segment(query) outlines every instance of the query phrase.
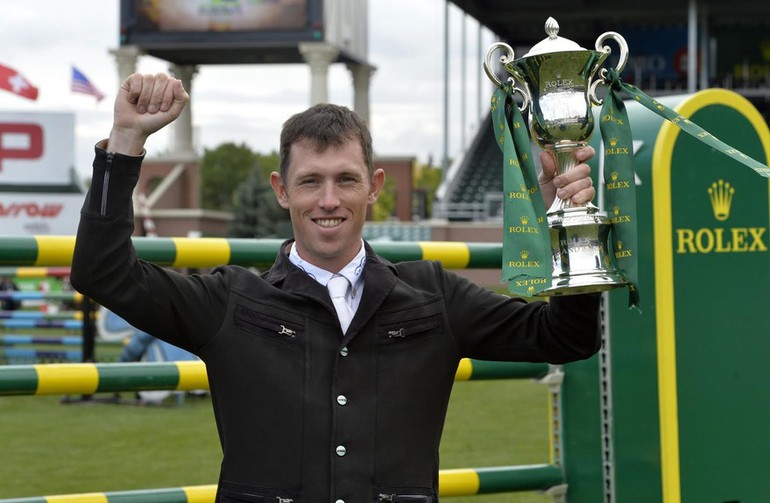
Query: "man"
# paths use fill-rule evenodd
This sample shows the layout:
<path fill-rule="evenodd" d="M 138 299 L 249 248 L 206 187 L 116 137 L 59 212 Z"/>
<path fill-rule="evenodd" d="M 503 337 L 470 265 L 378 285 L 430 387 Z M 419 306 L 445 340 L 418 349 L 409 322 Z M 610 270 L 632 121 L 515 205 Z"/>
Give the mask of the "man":
<path fill-rule="evenodd" d="M 7 311 L 20 309 L 21 305 L 21 301 L 13 297 L 13 294 L 19 290 L 18 286 L 15 282 L 12 277 L 0 276 L 0 292 L 5 293 L 0 299 L 0 310 Z"/>
<path fill-rule="evenodd" d="M 146 138 L 178 117 L 189 97 L 179 81 L 163 75 L 132 75 L 123 83 L 115 103 L 114 124 L 108 140 L 97 143 L 93 180 L 83 208 L 72 269 L 72 284 L 138 328 L 198 355 L 206 364 L 214 410 L 223 452 L 217 501 L 347 502 L 382 501 L 438 502 L 438 447 L 455 370 L 461 357 L 560 363 L 590 357 L 600 346 L 597 330 L 598 295 L 584 295 L 531 303 L 490 292 L 428 261 L 392 264 L 375 255 L 361 237 L 367 206 L 375 202 L 384 182 L 384 172 L 372 168 L 371 135 L 362 120 L 346 108 L 322 104 L 287 120 L 281 135 L 281 173 L 272 173 L 271 182 L 279 203 L 290 212 L 295 238 L 284 243 L 271 269 L 258 275 L 236 266 L 218 267 L 209 274 L 186 276 L 137 260 L 130 238 L 132 232 L 131 195 L 139 173 Z M 554 163 L 546 158 L 542 187 L 550 200 L 556 194 L 582 203 L 595 196 L 586 164 L 554 179 Z M 325 286 L 343 277 L 343 299 L 333 301 Z M 339 316 L 334 303 L 341 303 Z"/>

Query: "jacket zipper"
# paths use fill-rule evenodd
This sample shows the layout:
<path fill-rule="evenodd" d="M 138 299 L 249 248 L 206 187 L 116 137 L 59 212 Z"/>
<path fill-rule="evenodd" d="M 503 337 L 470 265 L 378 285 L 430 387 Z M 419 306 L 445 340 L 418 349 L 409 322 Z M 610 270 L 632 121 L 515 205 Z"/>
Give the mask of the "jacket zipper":
<path fill-rule="evenodd" d="M 430 319 L 421 320 L 420 322 L 408 327 L 400 327 L 395 330 L 387 330 L 387 337 L 390 339 L 397 339 L 395 338 L 403 339 L 409 336 L 414 336 L 419 334 L 422 332 L 439 327 L 440 323 L 434 318 L 428 318 Z"/>
<path fill-rule="evenodd" d="M 107 212 L 107 199 L 109 190 L 110 174 L 114 153 L 108 151 L 107 155 L 106 166 L 103 182 L 102 193 L 100 208 L 100 216 L 105 216 Z"/>
<path fill-rule="evenodd" d="M 266 496 L 258 494 L 245 494 L 245 496 L 253 497 L 257 499 L 257 501 L 268 503 L 268 502 L 287 503 L 293 503 L 294 499 L 293 498 L 277 496 Z"/>
<path fill-rule="evenodd" d="M 424 495 L 395 494 L 390 494 L 380 493 L 378 496 L 378 501 L 387 502 L 408 502 L 412 501 L 417 502 L 428 502 L 433 501 L 431 497 Z"/>

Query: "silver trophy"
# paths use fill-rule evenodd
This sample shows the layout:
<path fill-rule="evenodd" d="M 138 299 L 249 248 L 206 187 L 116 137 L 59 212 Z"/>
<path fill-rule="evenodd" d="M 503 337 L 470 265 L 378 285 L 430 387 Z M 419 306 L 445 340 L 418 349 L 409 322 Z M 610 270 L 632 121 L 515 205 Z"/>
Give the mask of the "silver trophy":
<path fill-rule="evenodd" d="M 510 74 L 514 92 L 521 94 L 523 100 L 520 111 L 527 111 L 530 131 L 538 145 L 554 154 L 559 175 L 577 166 L 572 153 L 586 144 L 594 129 L 594 118 L 591 106 L 602 104 L 596 95 L 596 87 L 604 81 L 605 68 L 595 79 L 596 72 L 612 51 L 604 42 L 613 39 L 621 49 L 616 71 L 621 72 L 628 59 L 628 47 L 622 36 L 614 32 L 606 32 L 596 40 L 596 50 L 587 50 L 572 41 L 558 36 L 559 26 L 553 18 L 549 18 L 544 26 L 548 37 L 537 44 L 521 58 L 514 60 L 514 51 L 507 43 L 497 42 L 488 49 L 483 66 L 487 77 L 497 85 L 501 84 L 492 68 L 494 53 L 500 49 L 504 52 L 498 59 Z M 626 286 L 626 282 L 613 266 L 608 249 L 608 237 L 612 221 L 592 203 L 577 205 L 557 197 L 547 212 L 553 263 L 553 278 L 551 286 L 537 293 L 538 297 L 601 291 Z"/>

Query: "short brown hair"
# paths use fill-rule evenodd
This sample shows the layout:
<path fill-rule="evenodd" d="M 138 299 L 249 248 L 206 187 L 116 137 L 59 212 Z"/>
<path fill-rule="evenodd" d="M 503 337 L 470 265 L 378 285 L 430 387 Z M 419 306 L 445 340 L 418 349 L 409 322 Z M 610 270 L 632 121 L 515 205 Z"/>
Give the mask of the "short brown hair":
<path fill-rule="evenodd" d="M 359 141 L 370 181 L 373 176 L 373 152 L 371 135 L 368 127 L 360 116 L 346 107 L 342 106 L 324 103 L 315 105 L 303 112 L 295 114 L 284 123 L 280 138 L 280 176 L 286 182 L 290 160 L 290 150 L 292 145 L 301 141 L 308 141 L 321 153 L 330 147 L 339 147 L 351 140 Z"/>

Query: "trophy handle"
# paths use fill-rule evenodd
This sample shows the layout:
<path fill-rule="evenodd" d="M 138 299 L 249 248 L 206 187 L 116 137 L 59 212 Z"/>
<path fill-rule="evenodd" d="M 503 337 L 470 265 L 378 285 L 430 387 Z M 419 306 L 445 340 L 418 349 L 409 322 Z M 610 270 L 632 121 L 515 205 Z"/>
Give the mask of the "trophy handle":
<path fill-rule="evenodd" d="M 507 65 L 515 60 L 514 51 L 511 46 L 503 42 L 496 42 L 488 48 L 483 64 L 483 68 L 487 76 L 498 88 L 502 83 L 497 77 L 495 73 L 492 69 L 494 52 L 499 49 L 502 49 L 504 53 L 499 58 L 500 64 Z M 523 102 L 519 109 L 522 112 L 526 110 L 531 100 L 524 84 L 525 90 L 515 86 L 516 82 L 515 74 L 507 80 L 511 83 L 513 93 L 517 92 L 523 97 Z"/>
<path fill-rule="evenodd" d="M 595 47 L 597 51 L 604 53 L 608 55 L 612 52 L 611 48 L 604 43 L 609 40 L 613 40 L 618 44 L 620 51 L 619 61 L 616 66 L 616 72 L 621 73 L 625 67 L 628 61 L 629 53 L 628 45 L 623 36 L 616 32 L 609 31 L 603 34 L 596 40 Z M 597 87 L 601 83 L 607 84 L 607 68 L 602 68 L 599 72 L 599 78 L 591 83 L 589 94 L 591 102 L 595 105 L 601 105 L 603 101 L 597 97 L 596 92 Z"/>

